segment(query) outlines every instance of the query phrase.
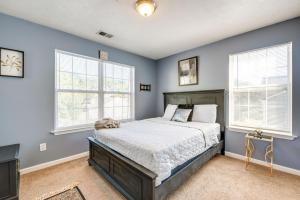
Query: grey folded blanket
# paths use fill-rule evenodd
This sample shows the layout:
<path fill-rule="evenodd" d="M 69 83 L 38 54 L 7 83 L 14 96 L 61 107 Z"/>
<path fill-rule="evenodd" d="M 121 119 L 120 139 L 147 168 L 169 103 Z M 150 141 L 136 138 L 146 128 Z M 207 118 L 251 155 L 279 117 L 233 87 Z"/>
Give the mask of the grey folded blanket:
<path fill-rule="evenodd" d="M 115 128 L 119 128 L 120 126 L 120 122 L 116 120 L 114 120 L 111 118 L 102 118 L 104 119 L 95 122 L 95 128 L 96 130 L 103 129 Z"/>

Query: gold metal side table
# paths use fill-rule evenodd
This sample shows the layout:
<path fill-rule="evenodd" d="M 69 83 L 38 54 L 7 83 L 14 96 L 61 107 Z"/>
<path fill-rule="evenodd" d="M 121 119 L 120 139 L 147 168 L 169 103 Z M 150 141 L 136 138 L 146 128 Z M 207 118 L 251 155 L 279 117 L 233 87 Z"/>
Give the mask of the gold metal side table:
<path fill-rule="evenodd" d="M 272 176 L 273 166 L 273 137 L 271 136 L 262 135 L 261 137 L 257 137 L 254 133 L 248 133 L 245 137 L 245 158 L 246 156 L 245 163 L 245 168 L 247 169 L 249 164 L 250 164 L 253 153 L 255 151 L 255 147 L 253 143 L 253 140 L 263 141 L 268 142 L 271 144 L 267 145 L 265 152 L 265 160 L 268 164 L 268 166 L 270 170 L 270 176 Z"/>

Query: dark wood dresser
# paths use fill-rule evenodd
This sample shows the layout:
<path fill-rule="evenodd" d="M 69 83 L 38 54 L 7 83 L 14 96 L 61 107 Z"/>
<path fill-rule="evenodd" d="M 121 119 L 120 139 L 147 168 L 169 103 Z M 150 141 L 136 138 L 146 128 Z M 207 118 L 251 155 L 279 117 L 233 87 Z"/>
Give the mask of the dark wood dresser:
<path fill-rule="evenodd" d="M 0 147 L 0 200 L 15 200 L 19 199 L 18 195 L 19 191 L 19 150 L 20 145 L 18 144 L 13 144 L 15 145 L 4 146 Z"/>

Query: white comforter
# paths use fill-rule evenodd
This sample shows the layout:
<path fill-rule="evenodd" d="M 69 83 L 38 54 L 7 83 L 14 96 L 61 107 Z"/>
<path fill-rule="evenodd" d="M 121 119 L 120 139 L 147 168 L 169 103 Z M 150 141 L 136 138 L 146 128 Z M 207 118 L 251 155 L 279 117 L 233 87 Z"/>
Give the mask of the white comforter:
<path fill-rule="evenodd" d="M 170 176 L 173 169 L 205 151 L 207 149 L 218 142 L 218 135 L 220 132 L 220 125 L 216 124 L 193 122 L 182 123 L 180 122 L 168 121 L 161 118 L 152 118 L 147 120 L 135 121 L 121 124 L 121 128 L 111 129 L 102 129 L 94 132 L 96 139 L 114 150 L 154 172 L 158 175 L 156 179 L 156 186 L 160 185 L 162 181 Z"/>

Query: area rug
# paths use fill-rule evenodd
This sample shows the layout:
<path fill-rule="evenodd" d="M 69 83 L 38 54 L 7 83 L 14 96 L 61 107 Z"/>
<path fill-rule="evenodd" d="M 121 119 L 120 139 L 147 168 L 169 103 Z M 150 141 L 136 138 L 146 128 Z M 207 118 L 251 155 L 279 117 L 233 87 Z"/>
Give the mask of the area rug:
<path fill-rule="evenodd" d="M 82 193 L 78 187 L 77 184 L 74 184 L 67 186 L 63 188 L 60 190 L 46 194 L 41 197 L 37 198 L 37 200 L 86 200 Z"/>

